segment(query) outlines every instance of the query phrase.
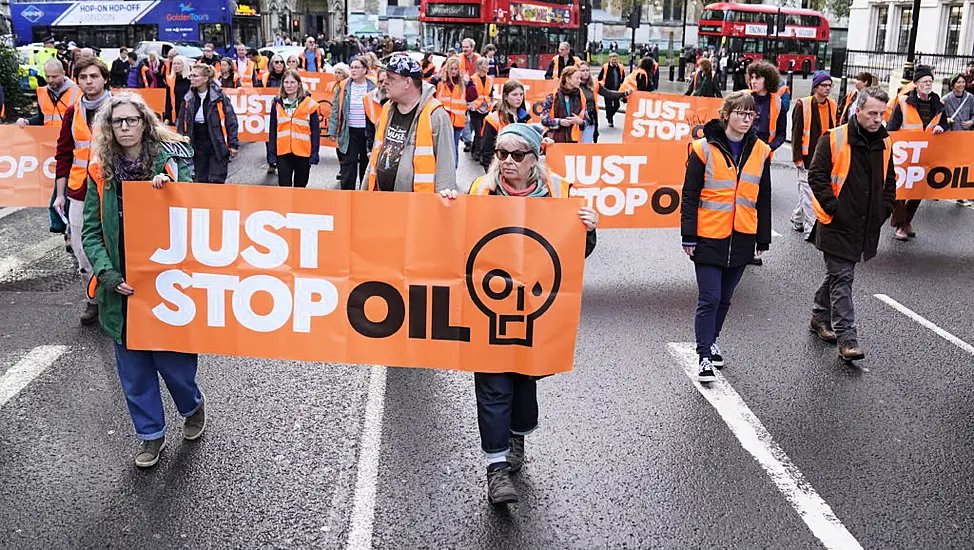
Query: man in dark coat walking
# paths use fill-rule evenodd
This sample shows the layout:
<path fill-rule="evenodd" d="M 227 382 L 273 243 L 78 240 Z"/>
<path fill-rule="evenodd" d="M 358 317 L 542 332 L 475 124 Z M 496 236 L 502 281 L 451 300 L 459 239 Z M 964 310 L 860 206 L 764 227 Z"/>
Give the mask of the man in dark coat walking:
<path fill-rule="evenodd" d="M 818 141 L 808 174 L 817 221 L 814 231 L 816 247 L 823 252 L 826 268 L 825 280 L 816 293 L 810 330 L 825 341 L 838 343 L 840 357 L 848 361 L 865 358 L 858 342 L 852 294 L 855 264 L 875 257 L 882 227 L 893 211 L 896 192 L 896 180 L 891 153 L 892 142 L 882 122 L 888 95 L 882 88 L 872 87 L 862 90 L 857 98 L 857 113 L 847 124 L 830 131 Z"/>

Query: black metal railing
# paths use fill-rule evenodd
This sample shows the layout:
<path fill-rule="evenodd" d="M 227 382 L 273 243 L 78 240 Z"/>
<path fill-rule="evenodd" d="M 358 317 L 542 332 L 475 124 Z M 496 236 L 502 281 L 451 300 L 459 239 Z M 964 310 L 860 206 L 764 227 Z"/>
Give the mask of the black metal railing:
<path fill-rule="evenodd" d="M 907 59 L 907 54 L 881 51 L 847 50 L 838 50 L 833 50 L 832 61 L 832 76 L 844 76 L 852 79 L 861 72 L 868 72 L 872 74 L 882 83 L 889 83 L 893 74 L 901 75 L 903 66 Z M 915 64 L 932 66 L 936 81 L 945 82 L 958 73 L 965 73 L 972 57 L 922 53 L 918 52 L 915 57 Z"/>

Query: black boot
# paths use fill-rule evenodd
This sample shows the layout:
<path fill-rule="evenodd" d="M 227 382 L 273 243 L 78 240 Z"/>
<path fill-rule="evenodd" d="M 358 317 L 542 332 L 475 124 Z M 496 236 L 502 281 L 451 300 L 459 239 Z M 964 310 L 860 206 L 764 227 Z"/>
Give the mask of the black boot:
<path fill-rule="evenodd" d="M 518 498 L 517 491 L 511 479 L 511 465 L 505 462 L 488 465 L 487 479 L 488 491 L 488 501 L 493 505 L 499 505 L 517 502 Z"/>

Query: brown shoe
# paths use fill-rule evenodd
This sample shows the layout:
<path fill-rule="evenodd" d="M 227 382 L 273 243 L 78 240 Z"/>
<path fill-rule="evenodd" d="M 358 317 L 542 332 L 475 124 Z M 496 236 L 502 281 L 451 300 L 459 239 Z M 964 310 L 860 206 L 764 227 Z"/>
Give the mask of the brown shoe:
<path fill-rule="evenodd" d="M 843 360 L 848 361 L 859 360 L 864 359 L 865 355 L 864 351 L 855 344 L 850 344 L 840 343 L 838 346 L 840 356 Z"/>
<path fill-rule="evenodd" d="M 815 333 L 821 340 L 834 345 L 837 341 L 837 335 L 828 324 L 817 320 L 813 318 L 810 322 L 809 327 L 810 332 Z"/>

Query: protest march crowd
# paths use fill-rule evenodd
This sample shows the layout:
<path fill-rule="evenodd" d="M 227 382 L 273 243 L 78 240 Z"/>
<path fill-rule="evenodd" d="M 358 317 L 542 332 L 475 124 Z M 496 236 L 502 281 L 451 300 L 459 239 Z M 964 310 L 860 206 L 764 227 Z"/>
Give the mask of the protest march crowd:
<path fill-rule="evenodd" d="M 421 62 L 398 52 L 381 62 L 372 53 L 338 65 L 329 108 L 324 114 L 305 81 L 323 68 L 321 54 L 309 37 L 307 55 L 265 59 L 240 44 L 233 59 L 215 59 L 210 47 L 196 64 L 174 51 L 167 60 L 135 64 L 134 54 L 122 53 L 131 63 L 111 67 L 83 51 L 67 69 L 56 59 L 44 66 L 48 85 L 37 89 L 37 115 L 16 123 L 58 128 L 54 192 L 50 204 L 52 230 L 62 232 L 80 267 L 87 299 L 81 323 L 98 323 L 114 341 L 118 373 L 141 447 L 134 460 L 139 468 L 155 466 L 167 442 L 159 379 L 161 375 L 184 422 L 184 439 L 199 439 L 206 425 L 206 397 L 196 382 L 197 354 L 127 348 L 127 300 L 136 290 L 126 282 L 124 215 L 140 215 L 124 208 L 122 181 L 151 181 L 154 188 L 189 182 L 223 184 L 240 146 L 238 118 L 225 90 L 254 87 L 275 88 L 267 130 L 266 161 L 282 187 L 307 187 L 311 165 L 319 163 L 325 139 L 333 143 L 340 165 L 341 190 L 437 193 L 448 203 L 463 193 L 512 197 L 571 197 L 573 182 L 552 171 L 541 158 L 552 145 L 597 143 L 601 95 L 610 127 L 622 103 L 632 94 L 656 90 L 660 66 L 648 56 L 629 75 L 614 53 L 603 67 L 592 67 L 561 45 L 545 76 L 555 82 L 538 109 L 527 101 L 525 84 L 508 78 L 496 93 L 492 45 L 481 56 L 470 39 L 437 69 L 428 56 Z M 951 79 L 951 94 L 943 100 L 932 91 L 934 76 L 929 67 L 917 67 L 912 82 L 891 99 L 866 72 L 858 77 L 855 89 L 839 101 L 830 98 L 832 79 L 824 70 L 814 74 L 811 96 L 793 100 L 773 64 L 758 61 L 747 66 L 750 89 L 724 95 L 719 112 L 688 145 L 679 209 L 682 249 L 694 263 L 699 296 L 694 320 L 699 382 L 712 383 L 725 360 L 717 343 L 735 290 L 748 265 L 756 265 L 771 243 L 772 156 L 785 143 L 790 109 L 792 160 L 797 168 L 800 198 L 790 221 L 824 256 L 825 278 L 814 296 L 808 328 L 850 362 L 866 356 L 858 343 L 852 292 L 856 263 L 875 257 L 883 225 L 890 219 L 895 240 L 908 241 L 918 233 L 912 222 L 920 200 L 898 200 L 891 131 L 910 130 L 935 134 L 973 129 L 974 105 L 962 74 Z M 487 464 L 487 496 L 492 504 L 516 502 L 519 496 L 511 478 L 524 463 L 525 439 L 538 425 L 537 377 L 516 373 L 477 373 L 475 383 L 480 438 Z M 691 78 L 689 94 L 715 96 L 713 66 L 705 58 Z M 585 229 L 585 257 L 595 250 L 599 211 L 584 205 L 575 214 Z M 149 88 L 161 82 L 167 91 L 163 114 L 154 112 L 140 94 L 111 88 Z M 460 153 L 470 153 L 486 172 L 471 182 L 456 181 Z"/>

